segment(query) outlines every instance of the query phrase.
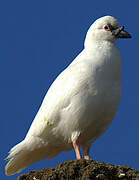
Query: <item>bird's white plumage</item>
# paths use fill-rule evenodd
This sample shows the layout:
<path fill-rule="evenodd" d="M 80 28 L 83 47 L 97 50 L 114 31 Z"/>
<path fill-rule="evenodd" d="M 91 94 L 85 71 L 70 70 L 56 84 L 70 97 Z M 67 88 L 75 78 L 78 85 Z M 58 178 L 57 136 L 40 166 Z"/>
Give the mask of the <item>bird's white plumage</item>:
<path fill-rule="evenodd" d="M 80 146 L 86 145 L 90 145 L 106 130 L 113 119 L 119 105 L 121 93 L 121 57 L 119 52 L 113 42 L 117 39 L 109 32 L 105 32 L 103 28 L 104 24 L 110 23 L 115 27 L 119 26 L 117 20 L 110 16 L 106 16 L 97 20 L 90 28 L 87 34 L 85 42 L 85 48 L 65 70 L 59 75 L 51 86 L 46 95 L 37 115 L 34 120 L 24 141 L 19 144 L 12 149 L 11 149 L 9 157 L 10 160 L 6 167 L 6 171 L 7 175 L 11 175 L 20 171 L 32 163 L 40 160 L 44 158 L 50 158 L 54 157 L 62 151 L 66 151 L 72 149 L 72 140 L 78 137 Z"/>

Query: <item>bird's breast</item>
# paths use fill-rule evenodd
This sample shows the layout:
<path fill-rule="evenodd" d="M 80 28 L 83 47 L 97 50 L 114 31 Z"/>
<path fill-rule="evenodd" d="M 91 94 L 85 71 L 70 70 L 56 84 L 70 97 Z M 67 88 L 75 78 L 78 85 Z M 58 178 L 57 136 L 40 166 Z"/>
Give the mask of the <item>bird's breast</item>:
<path fill-rule="evenodd" d="M 72 132 L 78 131 L 82 134 L 88 133 L 88 139 L 92 140 L 94 139 L 104 132 L 109 125 L 113 119 L 118 107 L 120 101 L 121 91 L 121 57 L 117 55 L 117 58 L 111 54 L 107 57 L 100 57 L 100 59 L 94 60 L 89 59 L 89 62 L 84 62 L 80 64 L 80 69 L 77 69 L 75 74 L 72 76 L 72 80 L 74 83 L 74 88 L 75 90 L 70 98 L 70 104 L 67 105 L 67 108 L 64 107 L 61 111 L 61 117 L 62 121 L 60 123 L 60 128 L 62 127 L 62 129 L 64 136 L 72 134 Z M 63 126 L 64 123 L 64 128 Z"/>

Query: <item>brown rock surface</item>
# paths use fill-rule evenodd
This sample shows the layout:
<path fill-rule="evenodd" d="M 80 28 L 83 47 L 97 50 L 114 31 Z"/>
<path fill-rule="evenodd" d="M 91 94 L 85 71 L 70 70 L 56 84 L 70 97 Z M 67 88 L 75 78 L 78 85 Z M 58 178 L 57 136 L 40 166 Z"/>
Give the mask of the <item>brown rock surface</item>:
<path fill-rule="evenodd" d="M 127 166 L 116 165 L 108 164 L 102 162 L 98 162 L 91 160 L 72 160 L 74 161 L 70 161 L 64 162 L 56 166 L 56 168 L 46 168 L 42 170 L 38 170 L 29 172 L 29 173 L 24 175 L 20 175 L 18 178 L 18 180 L 139 180 L 139 171 L 136 170 Z"/>

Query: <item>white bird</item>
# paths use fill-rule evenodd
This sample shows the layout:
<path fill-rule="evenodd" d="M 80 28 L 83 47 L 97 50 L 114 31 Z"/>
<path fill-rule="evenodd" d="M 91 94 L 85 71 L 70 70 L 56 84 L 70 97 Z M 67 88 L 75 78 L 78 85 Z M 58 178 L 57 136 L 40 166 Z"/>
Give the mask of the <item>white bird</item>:
<path fill-rule="evenodd" d="M 8 157 L 9 161 L 5 167 L 6 175 L 12 175 L 19 172 L 31 164 L 45 158 L 53 158 L 63 151 L 68 151 L 74 148 L 77 159 L 81 159 L 80 147 L 82 147 L 84 156 L 85 159 L 89 159 L 89 150 L 92 143 L 108 128 L 114 117 L 120 101 L 121 91 L 121 55 L 114 43 L 119 38 L 130 38 L 131 36 L 124 30 L 124 26 L 118 28 L 118 22 L 113 16 L 105 16 L 100 18 L 93 23 L 89 29 L 86 36 L 84 49 L 64 71 L 58 76 L 49 89 L 37 114 L 24 140 L 12 148 Z"/>

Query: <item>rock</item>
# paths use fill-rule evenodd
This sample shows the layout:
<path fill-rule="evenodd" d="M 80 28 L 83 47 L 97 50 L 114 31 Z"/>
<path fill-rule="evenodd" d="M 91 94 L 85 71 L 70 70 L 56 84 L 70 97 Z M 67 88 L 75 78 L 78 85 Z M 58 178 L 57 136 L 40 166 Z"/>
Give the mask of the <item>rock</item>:
<path fill-rule="evenodd" d="M 18 178 L 18 180 L 139 180 L 139 171 L 136 170 L 128 166 L 124 166 L 118 165 L 107 164 L 103 162 L 98 162 L 91 160 L 75 160 L 71 161 L 67 161 L 60 164 L 55 167 L 57 168 L 46 168 L 42 170 L 38 170 L 29 172 L 29 173 L 24 175 L 20 175 Z"/>

